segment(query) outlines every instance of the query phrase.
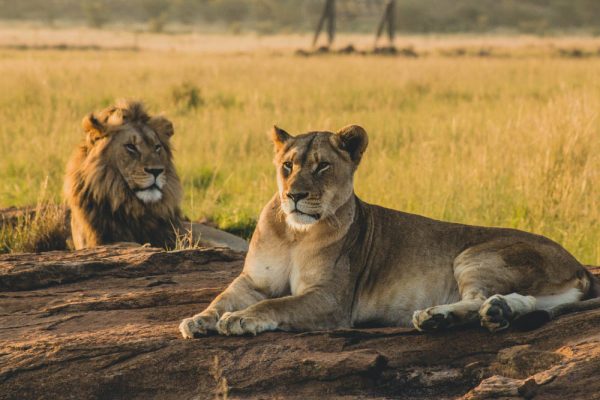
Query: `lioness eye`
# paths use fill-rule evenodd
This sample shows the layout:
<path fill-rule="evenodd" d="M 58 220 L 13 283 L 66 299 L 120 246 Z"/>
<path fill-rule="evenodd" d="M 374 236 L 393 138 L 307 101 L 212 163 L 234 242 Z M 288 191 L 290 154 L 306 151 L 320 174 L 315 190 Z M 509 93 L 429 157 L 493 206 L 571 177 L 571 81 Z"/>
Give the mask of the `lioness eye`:
<path fill-rule="evenodd" d="M 293 164 L 291 162 L 287 161 L 283 163 L 283 167 L 286 171 L 290 172 L 292 170 Z"/>
<path fill-rule="evenodd" d="M 330 164 L 327 162 L 320 162 L 317 167 L 317 168 L 315 172 L 319 173 L 324 171 L 330 167 Z"/>
<path fill-rule="evenodd" d="M 126 144 L 125 143 L 125 148 L 126 148 L 128 152 L 133 153 L 137 153 L 137 149 L 135 145 L 130 143 Z"/>
<path fill-rule="evenodd" d="M 155 151 L 158 152 L 161 150 L 162 146 L 161 144 L 157 144 L 156 146 L 155 144 Z"/>

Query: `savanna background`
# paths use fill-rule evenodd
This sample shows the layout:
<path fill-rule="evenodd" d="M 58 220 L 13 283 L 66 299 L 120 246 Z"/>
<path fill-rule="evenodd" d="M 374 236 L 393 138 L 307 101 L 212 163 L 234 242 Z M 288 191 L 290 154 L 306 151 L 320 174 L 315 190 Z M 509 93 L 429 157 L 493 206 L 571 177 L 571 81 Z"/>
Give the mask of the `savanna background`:
<path fill-rule="evenodd" d="M 396 55 L 338 54 L 335 50 L 350 45 L 367 52 L 374 47 L 374 32 L 385 1 L 337 0 L 337 36 L 330 52 L 310 53 L 313 35 L 324 1 L 228 0 L 29 0 L 0 2 L 0 207 L 60 204 L 63 173 L 68 157 L 83 136 L 79 121 L 89 112 L 102 109 L 118 98 L 143 99 L 151 112 L 164 112 L 175 124 L 175 161 L 185 190 L 184 211 L 193 220 L 207 218 L 223 229 L 249 237 L 261 208 L 276 191 L 271 144 L 265 134 L 274 123 L 293 133 L 315 130 L 335 130 L 352 122 L 364 126 L 369 134 L 370 145 L 356 176 L 356 191 L 364 201 L 455 222 L 512 227 L 546 235 L 562 244 L 584 263 L 600 265 L 600 36 L 600 2 L 589 0 L 539 0 L 507 1 L 469 0 L 398 0 L 396 6 Z M 15 226 L 5 226 L 0 233 L 0 252 L 27 250 L 27 242 L 55 215 L 42 213 L 40 218 L 24 218 Z"/>

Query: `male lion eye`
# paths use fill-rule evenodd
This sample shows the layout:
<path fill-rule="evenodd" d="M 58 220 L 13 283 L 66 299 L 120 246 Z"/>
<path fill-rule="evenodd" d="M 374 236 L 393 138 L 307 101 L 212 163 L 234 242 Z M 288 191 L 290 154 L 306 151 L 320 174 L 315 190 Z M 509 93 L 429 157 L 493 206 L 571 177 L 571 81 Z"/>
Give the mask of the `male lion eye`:
<path fill-rule="evenodd" d="M 161 150 L 162 146 L 163 145 L 157 144 L 155 147 L 155 151 L 158 152 Z"/>
<path fill-rule="evenodd" d="M 330 166 L 331 165 L 327 162 L 320 162 L 317 167 L 316 171 L 317 173 L 322 172 L 329 168 Z"/>
<path fill-rule="evenodd" d="M 293 166 L 291 162 L 287 161 L 289 162 L 284 162 L 283 164 L 283 168 L 287 170 L 288 172 L 291 171 Z"/>
<path fill-rule="evenodd" d="M 130 143 L 129 144 L 125 144 L 125 147 L 128 152 L 133 153 L 137 153 L 137 149 L 135 145 Z"/>

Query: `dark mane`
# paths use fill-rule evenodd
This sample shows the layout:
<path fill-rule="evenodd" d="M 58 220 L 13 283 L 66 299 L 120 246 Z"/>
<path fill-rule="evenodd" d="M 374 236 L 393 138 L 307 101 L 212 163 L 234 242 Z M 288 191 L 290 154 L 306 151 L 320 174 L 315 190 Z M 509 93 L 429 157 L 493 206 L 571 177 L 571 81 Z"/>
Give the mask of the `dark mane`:
<path fill-rule="evenodd" d="M 181 231 L 183 218 L 180 207 L 182 188 L 174 166 L 168 139 L 172 133 L 172 124 L 164 117 L 152 117 L 146 112 L 142 103 L 135 101 L 121 101 L 87 118 L 94 118 L 109 132 L 107 136 L 127 128 L 136 129 L 137 124 L 147 125 L 157 133 L 164 148 L 166 185 L 162 188 L 163 198 L 153 203 L 143 203 L 128 185 L 118 168 L 107 155 L 116 150 L 111 147 L 111 138 L 101 142 L 94 142 L 87 140 L 75 151 L 67 167 L 64 191 L 66 199 L 72 211 L 71 223 L 74 239 L 77 234 L 83 235 L 87 244 L 95 245 L 125 241 L 149 244 L 160 247 L 172 247 L 176 240 L 176 231 Z"/>

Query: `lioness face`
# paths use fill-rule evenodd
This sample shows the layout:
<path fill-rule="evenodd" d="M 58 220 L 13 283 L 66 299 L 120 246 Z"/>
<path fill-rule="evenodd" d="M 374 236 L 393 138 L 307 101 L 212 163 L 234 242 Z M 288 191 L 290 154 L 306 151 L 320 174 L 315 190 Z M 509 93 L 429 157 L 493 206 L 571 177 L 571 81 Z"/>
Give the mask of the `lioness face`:
<path fill-rule="evenodd" d="M 106 165 L 115 166 L 131 191 L 144 203 L 152 203 L 160 201 L 163 197 L 163 189 L 167 183 L 167 178 L 170 174 L 171 164 L 171 151 L 169 145 L 169 138 L 173 133 L 172 123 L 162 117 L 150 117 L 146 122 L 129 122 L 127 116 L 123 114 L 122 110 L 116 109 L 110 114 L 104 117 L 104 121 L 91 115 L 84 119 L 84 128 L 88 127 L 88 134 L 93 144 L 91 153 L 95 152 L 98 158 L 103 159 Z"/>
<path fill-rule="evenodd" d="M 295 230 L 307 230 L 319 222 L 333 216 L 339 207 L 346 203 L 353 193 L 353 174 L 367 145 L 367 135 L 363 128 L 353 125 L 342 129 L 338 133 L 326 132 L 314 132 L 293 136 L 274 126 L 272 137 L 277 152 L 274 160 L 277 170 L 278 191 L 282 209 L 288 225 Z"/>

